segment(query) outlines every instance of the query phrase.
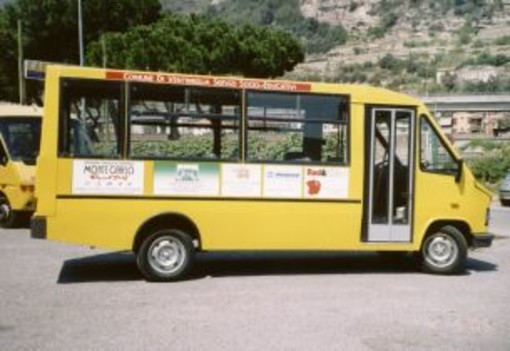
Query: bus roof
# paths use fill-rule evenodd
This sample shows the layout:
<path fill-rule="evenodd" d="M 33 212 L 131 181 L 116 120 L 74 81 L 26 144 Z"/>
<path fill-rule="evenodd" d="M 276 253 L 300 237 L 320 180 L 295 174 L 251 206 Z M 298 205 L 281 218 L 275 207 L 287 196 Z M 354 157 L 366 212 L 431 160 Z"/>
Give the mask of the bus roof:
<path fill-rule="evenodd" d="M 65 77 L 98 79 L 165 84 L 206 87 L 241 89 L 283 92 L 305 92 L 318 93 L 341 94 L 349 95 L 352 103 L 367 103 L 377 105 L 424 106 L 422 102 L 414 97 L 382 88 L 359 84 L 343 84 L 314 82 L 244 78 L 232 76 L 221 76 L 152 72 L 123 70 L 61 65 L 47 65 L 47 73 L 58 76 Z"/>
<path fill-rule="evenodd" d="M 0 102 L 0 117 L 18 117 L 27 116 L 34 117 L 41 117 L 43 114 L 43 109 L 35 105 L 24 105 L 14 104 L 6 102 Z"/>

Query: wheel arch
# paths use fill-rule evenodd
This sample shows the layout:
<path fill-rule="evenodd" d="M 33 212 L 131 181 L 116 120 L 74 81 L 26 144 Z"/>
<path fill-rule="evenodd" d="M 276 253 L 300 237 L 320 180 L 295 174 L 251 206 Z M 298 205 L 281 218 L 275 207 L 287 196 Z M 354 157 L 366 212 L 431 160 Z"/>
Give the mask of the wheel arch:
<path fill-rule="evenodd" d="M 9 203 L 10 203 L 7 193 L 2 190 L 0 190 L 0 197 L 3 197 L 9 201 Z"/>
<path fill-rule="evenodd" d="M 471 233 L 472 233 L 471 229 L 469 225 L 466 221 L 458 219 L 439 219 L 434 221 L 429 224 L 422 239 L 422 244 L 428 236 L 436 232 L 441 228 L 447 226 L 451 226 L 455 228 L 461 232 L 469 247 L 472 245 L 472 237 Z"/>
<path fill-rule="evenodd" d="M 161 213 L 149 218 L 142 223 L 137 230 L 134 239 L 132 247 L 133 252 L 137 252 L 145 238 L 146 238 L 156 230 L 166 228 L 179 229 L 190 235 L 193 241 L 196 242 L 196 249 L 201 250 L 201 239 L 199 230 L 196 224 L 187 216 L 183 214 L 175 212 L 164 212 L 166 213 Z"/>

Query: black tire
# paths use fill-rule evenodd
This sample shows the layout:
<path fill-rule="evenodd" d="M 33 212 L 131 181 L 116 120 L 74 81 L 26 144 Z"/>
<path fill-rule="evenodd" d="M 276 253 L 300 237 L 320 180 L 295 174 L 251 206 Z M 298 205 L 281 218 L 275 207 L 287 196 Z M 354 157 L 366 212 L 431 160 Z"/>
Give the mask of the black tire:
<path fill-rule="evenodd" d="M 503 207 L 507 207 L 510 206 L 510 200 L 505 200 L 501 199 L 501 204 Z"/>
<path fill-rule="evenodd" d="M 19 213 L 13 211 L 8 200 L 4 195 L 0 195 L 0 227 L 5 228 L 14 228 L 18 227 L 19 223 Z"/>
<path fill-rule="evenodd" d="M 463 271 L 467 257 L 468 247 L 466 240 L 460 231 L 456 228 L 452 226 L 445 226 L 426 236 L 423 242 L 420 254 L 421 267 L 425 272 L 439 274 L 456 274 Z"/>
<path fill-rule="evenodd" d="M 145 238 L 136 254 L 137 256 L 137 264 L 140 271 L 147 280 L 152 281 L 175 281 L 183 279 L 191 269 L 194 261 L 195 251 L 192 240 L 188 234 L 176 229 L 166 229 L 157 231 Z"/>

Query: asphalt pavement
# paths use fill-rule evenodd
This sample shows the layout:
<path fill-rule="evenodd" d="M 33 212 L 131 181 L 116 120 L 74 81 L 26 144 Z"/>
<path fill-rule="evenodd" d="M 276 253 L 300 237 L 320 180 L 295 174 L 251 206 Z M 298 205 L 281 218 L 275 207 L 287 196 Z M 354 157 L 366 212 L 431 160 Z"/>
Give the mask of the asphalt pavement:
<path fill-rule="evenodd" d="M 421 273 L 411 258 L 389 259 L 372 253 L 356 254 L 350 253 L 318 255 L 262 255 L 218 254 L 201 256 L 192 279 L 177 283 L 146 283 L 139 275 L 132 255 L 92 250 L 87 248 L 30 239 L 27 230 L 0 230 L 0 350 L 312 350 L 460 350 L 509 351 L 510 346 L 510 210 L 493 203 L 491 230 L 499 235 L 492 248 L 471 252 L 465 273 L 457 276 L 440 276 Z"/>
<path fill-rule="evenodd" d="M 510 236 L 510 207 L 502 207 L 499 201 L 493 201 L 491 208 L 491 216 L 490 222 L 491 230 L 496 231 L 494 232 L 505 234 Z"/>

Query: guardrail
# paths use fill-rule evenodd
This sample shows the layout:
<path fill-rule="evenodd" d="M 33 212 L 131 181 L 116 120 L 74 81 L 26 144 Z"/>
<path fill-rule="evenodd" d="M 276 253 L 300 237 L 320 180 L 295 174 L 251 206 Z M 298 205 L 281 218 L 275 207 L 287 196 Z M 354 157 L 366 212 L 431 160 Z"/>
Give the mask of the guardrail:
<path fill-rule="evenodd" d="M 421 100 L 427 105 L 432 112 L 510 112 L 510 93 L 506 94 L 479 95 L 454 95 L 420 96 Z"/>

